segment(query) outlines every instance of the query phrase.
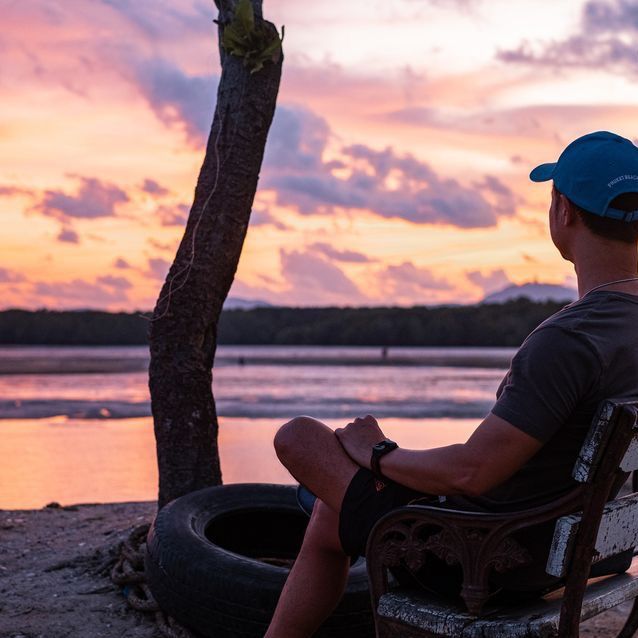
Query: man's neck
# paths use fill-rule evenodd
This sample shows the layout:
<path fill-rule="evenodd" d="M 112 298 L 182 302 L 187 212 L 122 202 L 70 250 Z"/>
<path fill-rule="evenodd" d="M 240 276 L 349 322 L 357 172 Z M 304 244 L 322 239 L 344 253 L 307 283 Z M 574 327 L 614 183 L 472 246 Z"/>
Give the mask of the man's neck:
<path fill-rule="evenodd" d="M 600 246 L 598 250 L 593 251 L 589 250 L 574 259 L 574 264 L 577 276 L 579 297 L 595 288 L 604 284 L 610 284 L 600 288 L 603 290 L 616 290 L 638 295 L 638 280 L 620 283 L 610 283 L 625 279 L 638 278 L 637 257 L 635 245 L 622 246 Z"/>

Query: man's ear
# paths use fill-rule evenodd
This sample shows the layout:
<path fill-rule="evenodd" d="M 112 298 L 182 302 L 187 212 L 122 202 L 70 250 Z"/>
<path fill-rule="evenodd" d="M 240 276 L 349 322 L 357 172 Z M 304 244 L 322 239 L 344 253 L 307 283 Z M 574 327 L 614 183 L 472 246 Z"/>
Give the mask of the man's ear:
<path fill-rule="evenodd" d="M 561 205 L 559 209 L 560 213 L 560 221 L 564 226 L 568 226 L 578 222 L 578 215 L 575 207 L 573 203 L 562 193 L 560 196 Z"/>

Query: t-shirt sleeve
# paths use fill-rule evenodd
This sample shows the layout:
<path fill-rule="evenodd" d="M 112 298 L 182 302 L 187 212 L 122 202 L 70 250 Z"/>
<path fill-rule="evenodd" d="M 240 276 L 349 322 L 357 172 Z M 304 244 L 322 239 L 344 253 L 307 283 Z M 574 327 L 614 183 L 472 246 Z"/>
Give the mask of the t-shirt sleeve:
<path fill-rule="evenodd" d="M 509 372 L 503 381 L 491 412 L 543 443 L 547 442 L 568 419 L 580 401 L 597 387 L 602 371 L 600 360 L 594 348 L 582 336 L 550 325 L 530 334 L 512 360 Z"/>

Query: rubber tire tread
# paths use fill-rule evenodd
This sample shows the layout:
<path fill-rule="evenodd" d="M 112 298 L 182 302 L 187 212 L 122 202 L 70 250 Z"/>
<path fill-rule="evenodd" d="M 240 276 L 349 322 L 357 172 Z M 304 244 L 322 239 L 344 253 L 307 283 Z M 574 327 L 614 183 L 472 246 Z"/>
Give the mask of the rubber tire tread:
<path fill-rule="evenodd" d="M 289 571 L 286 567 L 272 565 L 226 550 L 205 537 L 205 530 L 210 523 L 228 514 L 258 510 L 269 515 L 299 513 L 305 518 L 298 505 L 294 486 L 256 483 L 245 483 L 205 488 L 176 499 L 160 510 L 151 524 L 147 538 L 145 557 L 145 569 L 148 586 L 162 609 L 184 625 L 196 631 L 204 638 L 261 638 L 266 630 Z M 365 560 L 351 566 L 346 590 L 336 610 L 315 634 L 316 638 L 373 638 L 374 630 Z"/>

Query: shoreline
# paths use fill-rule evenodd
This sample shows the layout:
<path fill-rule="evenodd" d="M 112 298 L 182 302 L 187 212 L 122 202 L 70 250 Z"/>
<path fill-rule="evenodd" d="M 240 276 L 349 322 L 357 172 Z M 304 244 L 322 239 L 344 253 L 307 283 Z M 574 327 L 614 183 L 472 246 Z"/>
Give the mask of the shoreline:
<path fill-rule="evenodd" d="M 53 502 L 39 509 L 0 509 L 0 636 L 18 638 L 160 638 L 152 614 L 144 614 L 130 608 L 120 590 L 110 579 L 105 566 L 116 557 L 119 544 L 140 524 L 151 521 L 156 512 L 156 501 L 129 501 L 118 503 L 80 503 L 63 506 Z M 625 604 L 581 624 L 581 636 L 611 638 L 617 634 L 631 605 Z"/>

